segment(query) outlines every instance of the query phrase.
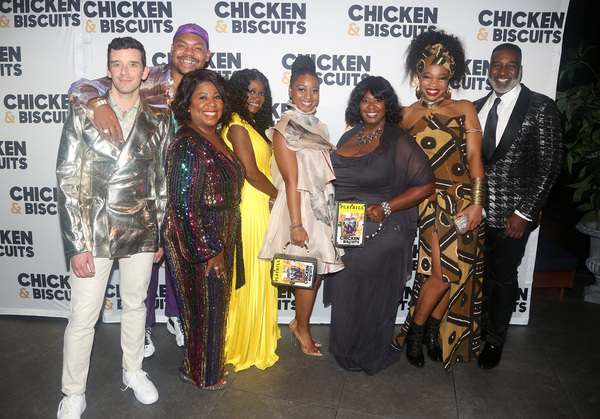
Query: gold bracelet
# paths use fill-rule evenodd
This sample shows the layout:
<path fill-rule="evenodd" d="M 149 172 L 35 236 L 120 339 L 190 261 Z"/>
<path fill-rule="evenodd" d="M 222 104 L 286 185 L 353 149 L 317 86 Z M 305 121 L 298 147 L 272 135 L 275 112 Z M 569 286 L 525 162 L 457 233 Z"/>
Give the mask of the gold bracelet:
<path fill-rule="evenodd" d="M 485 199 L 485 182 L 484 178 L 478 177 L 472 179 L 471 204 L 476 205 L 484 205 Z"/>

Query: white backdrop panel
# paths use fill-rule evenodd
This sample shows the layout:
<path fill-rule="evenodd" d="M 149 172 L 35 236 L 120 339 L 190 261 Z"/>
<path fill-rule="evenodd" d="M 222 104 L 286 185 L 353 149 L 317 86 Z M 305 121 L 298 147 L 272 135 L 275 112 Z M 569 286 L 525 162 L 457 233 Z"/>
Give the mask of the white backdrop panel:
<path fill-rule="evenodd" d="M 321 100 L 318 115 L 329 127 L 334 144 L 345 130 L 344 115 L 346 101 L 354 85 L 365 75 L 382 75 L 392 83 L 405 105 L 414 101 L 414 85 L 404 78 L 403 64 L 404 52 L 412 37 L 430 27 L 443 29 L 458 36 L 466 48 L 468 76 L 462 89 L 452 94 L 457 98 L 476 99 L 488 93 L 485 82 L 490 53 L 494 46 L 507 41 L 516 43 L 523 49 L 524 83 L 534 90 L 554 98 L 568 0 L 507 0 L 501 3 L 485 0 L 433 1 L 376 1 L 362 2 L 325 0 L 297 2 L 195 1 L 99 1 L 71 0 L 48 2 L 33 0 L 5 0 L 0 3 L 0 172 L 0 254 L 2 290 L 0 294 L 0 314 L 67 316 L 70 296 L 69 273 L 63 254 L 56 213 L 54 165 L 59 138 L 67 107 L 66 93 L 70 84 L 80 78 L 98 78 L 105 74 L 107 43 L 116 36 L 134 36 L 146 46 L 149 65 L 166 64 L 174 30 L 180 25 L 195 21 L 210 33 L 210 48 L 213 54 L 209 67 L 228 78 L 233 71 L 243 68 L 258 68 L 269 78 L 273 94 L 275 119 L 279 118 L 286 102 L 290 65 L 297 54 L 314 55 L 322 81 Z M 526 324 L 529 316 L 529 301 L 537 237 L 535 232 L 531 237 L 520 271 L 521 298 L 516 307 L 513 323 Z M 108 288 L 104 316 L 105 321 L 119 321 L 118 270 Z M 283 287 L 279 298 L 281 322 L 289 321 L 293 316 L 293 296 Z M 318 297 L 312 321 L 329 323 L 329 311 L 323 308 Z M 162 269 L 157 316 L 162 321 L 164 273 Z M 406 297 L 398 314 L 399 322 L 405 317 Z"/>

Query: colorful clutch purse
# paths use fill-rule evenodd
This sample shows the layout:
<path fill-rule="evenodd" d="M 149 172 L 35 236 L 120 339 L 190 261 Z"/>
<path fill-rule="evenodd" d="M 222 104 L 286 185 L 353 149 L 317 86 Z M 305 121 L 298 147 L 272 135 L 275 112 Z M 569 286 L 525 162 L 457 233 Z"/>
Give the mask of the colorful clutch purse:
<path fill-rule="evenodd" d="M 273 258 L 271 269 L 271 276 L 272 284 L 288 286 L 298 288 L 309 289 L 313 289 L 316 281 L 317 265 L 317 259 L 309 257 L 309 250 L 305 243 L 302 247 L 306 248 L 307 253 L 306 257 L 300 256 L 286 255 L 285 253 L 290 241 L 284 247 L 282 253 L 276 253 Z"/>
<path fill-rule="evenodd" d="M 334 244 L 337 247 L 363 247 L 365 238 L 364 232 L 367 203 L 357 200 L 350 200 L 346 201 L 336 201 L 335 221 Z"/>

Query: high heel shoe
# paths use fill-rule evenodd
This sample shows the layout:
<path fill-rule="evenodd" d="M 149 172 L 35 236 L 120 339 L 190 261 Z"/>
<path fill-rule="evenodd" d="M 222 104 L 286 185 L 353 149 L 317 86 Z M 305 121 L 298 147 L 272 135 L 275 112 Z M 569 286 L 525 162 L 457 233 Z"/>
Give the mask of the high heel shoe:
<path fill-rule="evenodd" d="M 430 359 L 435 362 L 443 362 L 443 352 L 439 342 L 439 336 L 440 320 L 430 317 L 427 321 L 425 325 L 424 334 L 425 342 L 427 350 L 427 354 Z"/>
<path fill-rule="evenodd" d="M 293 328 L 292 326 L 293 320 L 291 324 L 290 322 L 290 328 L 293 335 L 300 344 L 302 352 L 307 355 L 311 356 L 315 356 L 319 357 L 323 355 L 314 343 L 314 339 L 313 342 L 313 347 L 305 346 L 303 343 L 296 330 L 297 323 L 294 323 Z"/>
<path fill-rule="evenodd" d="M 297 327 L 297 321 L 295 318 L 290 322 L 289 326 L 292 331 Z M 314 338 L 313 341 L 313 345 L 318 348 L 322 347 L 322 344 L 317 341 Z"/>
<path fill-rule="evenodd" d="M 422 345 L 423 343 L 423 326 L 415 328 L 412 324 L 408 330 L 405 340 L 406 352 L 406 357 L 409 362 L 413 365 L 418 368 L 423 368 L 425 363 Z"/>
<path fill-rule="evenodd" d="M 397 352 L 402 352 L 403 350 L 403 345 L 401 345 L 398 341 L 398 340 L 401 336 L 400 332 L 393 341 L 392 340 L 391 347 Z"/>

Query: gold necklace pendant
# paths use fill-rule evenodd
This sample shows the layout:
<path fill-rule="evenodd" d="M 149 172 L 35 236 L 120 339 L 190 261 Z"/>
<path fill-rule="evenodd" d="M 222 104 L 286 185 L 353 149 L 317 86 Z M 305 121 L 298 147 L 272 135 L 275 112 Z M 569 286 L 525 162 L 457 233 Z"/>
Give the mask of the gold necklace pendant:
<path fill-rule="evenodd" d="M 443 95 L 441 98 L 435 101 L 429 101 L 422 97 L 419 100 L 421 105 L 424 107 L 429 109 L 429 119 L 432 119 L 433 115 L 433 112 L 434 108 L 442 103 L 444 99 Z"/>
<path fill-rule="evenodd" d="M 433 110 L 433 108 L 439 105 L 443 102 L 444 98 L 445 97 L 442 97 L 439 99 L 435 101 L 429 101 L 421 97 L 420 100 L 421 105 L 431 110 Z"/>

